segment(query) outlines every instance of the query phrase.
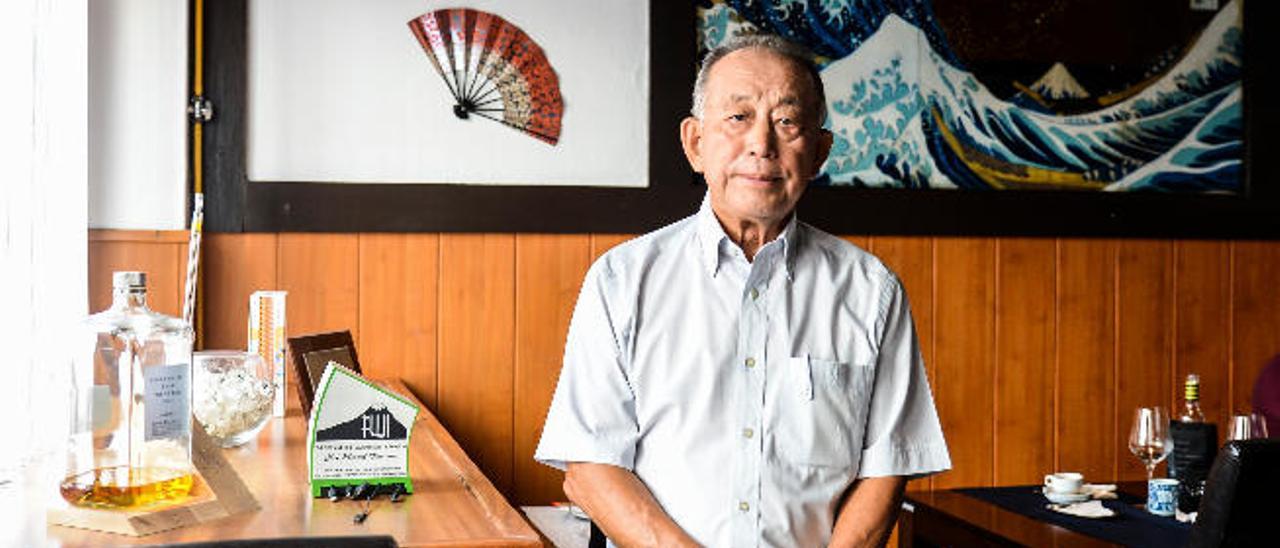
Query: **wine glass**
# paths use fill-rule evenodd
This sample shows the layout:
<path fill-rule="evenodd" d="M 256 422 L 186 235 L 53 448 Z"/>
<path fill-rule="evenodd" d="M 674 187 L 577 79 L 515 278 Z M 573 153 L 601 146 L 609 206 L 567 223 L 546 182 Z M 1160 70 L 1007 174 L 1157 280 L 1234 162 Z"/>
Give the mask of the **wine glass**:
<path fill-rule="evenodd" d="M 1243 440 L 1268 437 L 1267 426 L 1264 418 L 1260 415 L 1256 413 L 1250 413 L 1248 414 L 1237 414 L 1232 416 L 1229 429 L 1228 440 Z"/>
<path fill-rule="evenodd" d="M 1169 426 L 1168 412 L 1161 406 L 1141 407 L 1135 411 L 1133 422 L 1128 440 L 1128 447 L 1146 466 L 1148 483 L 1152 479 L 1155 466 L 1166 458 L 1171 451 L 1173 446 Z"/>

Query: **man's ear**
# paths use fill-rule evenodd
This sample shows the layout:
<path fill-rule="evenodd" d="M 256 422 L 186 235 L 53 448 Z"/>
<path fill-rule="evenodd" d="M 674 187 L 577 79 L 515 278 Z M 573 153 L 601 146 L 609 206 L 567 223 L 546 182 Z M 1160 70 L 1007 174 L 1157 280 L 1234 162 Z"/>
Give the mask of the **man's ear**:
<path fill-rule="evenodd" d="M 700 146 L 701 134 L 701 121 L 695 117 L 689 116 L 682 121 L 680 127 L 680 136 L 684 152 L 688 161 L 694 172 L 699 173 L 703 172 Z"/>
<path fill-rule="evenodd" d="M 827 159 L 833 144 L 833 136 L 832 132 L 826 129 L 820 129 L 818 136 L 815 152 L 814 162 L 811 177 L 816 177 L 821 167 Z"/>

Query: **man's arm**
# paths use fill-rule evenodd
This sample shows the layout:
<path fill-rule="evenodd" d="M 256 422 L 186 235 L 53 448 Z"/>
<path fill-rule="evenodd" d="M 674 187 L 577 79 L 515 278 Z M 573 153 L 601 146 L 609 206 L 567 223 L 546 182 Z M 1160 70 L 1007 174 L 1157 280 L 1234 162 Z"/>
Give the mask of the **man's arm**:
<path fill-rule="evenodd" d="M 618 546 L 699 546 L 663 510 L 646 486 L 630 471 L 613 465 L 581 462 L 570 462 L 567 467 L 564 489 L 569 499 L 582 508 L 611 540 Z"/>
<path fill-rule="evenodd" d="M 899 476 L 885 476 L 887 477 L 864 478 L 855 481 L 839 510 L 830 543 L 830 547 L 881 547 L 886 542 L 897 517 L 907 478 Z"/>

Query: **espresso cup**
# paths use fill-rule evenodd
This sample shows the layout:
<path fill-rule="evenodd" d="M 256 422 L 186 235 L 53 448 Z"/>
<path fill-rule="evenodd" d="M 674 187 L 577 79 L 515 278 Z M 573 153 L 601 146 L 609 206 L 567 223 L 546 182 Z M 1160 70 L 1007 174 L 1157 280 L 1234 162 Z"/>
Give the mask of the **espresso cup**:
<path fill-rule="evenodd" d="M 1177 505 L 1177 495 L 1179 482 L 1175 479 L 1156 478 L 1148 481 L 1148 493 L 1146 509 L 1151 514 L 1162 516 L 1174 516 Z"/>
<path fill-rule="evenodd" d="M 1073 472 L 1060 472 L 1044 476 L 1044 486 L 1047 491 L 1051 491 L 1057 493 L 1076 493 L 1080 491 L 1083 482 L 1083 478 L 1082 474 Z"/>

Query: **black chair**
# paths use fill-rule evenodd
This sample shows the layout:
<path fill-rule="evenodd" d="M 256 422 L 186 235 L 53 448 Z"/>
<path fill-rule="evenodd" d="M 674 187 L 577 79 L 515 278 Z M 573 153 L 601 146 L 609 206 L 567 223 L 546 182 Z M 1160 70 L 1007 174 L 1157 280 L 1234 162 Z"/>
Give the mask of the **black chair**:
<path fill-rule="evenodd" d="M 608 542 L 606 537 L 603 532 L 592 519 L 589 523 L 589 531 L 588 548 L 606 548 Z"/>
<path fill-rule="evenodd" d="M 1262 546 L 1272 546 L 1276 544 L 1278 531 L 1276 499 L 1280 494 L 1280 439 L 1255 439 L 1229 442 L 1219 452 L 1210 470 L 1195 524 L 1191 531 L 1190 546 L 1194 548 Z"/>

